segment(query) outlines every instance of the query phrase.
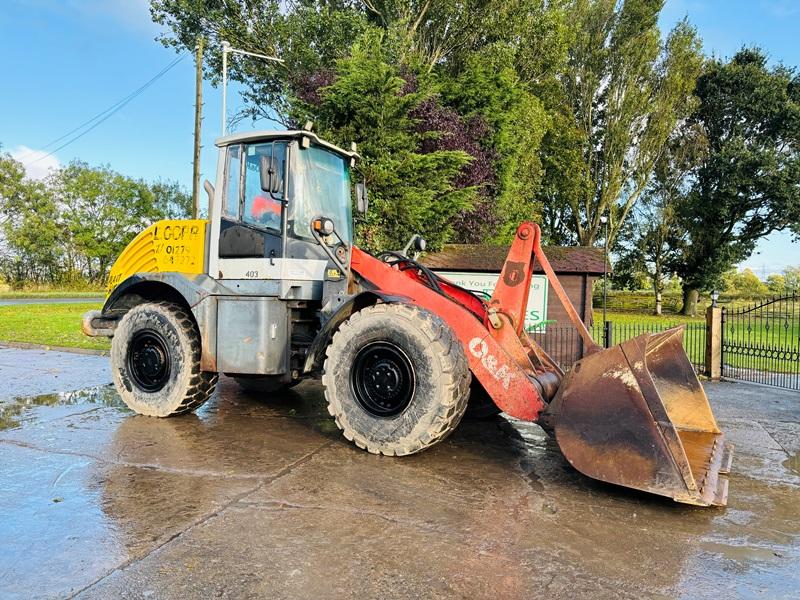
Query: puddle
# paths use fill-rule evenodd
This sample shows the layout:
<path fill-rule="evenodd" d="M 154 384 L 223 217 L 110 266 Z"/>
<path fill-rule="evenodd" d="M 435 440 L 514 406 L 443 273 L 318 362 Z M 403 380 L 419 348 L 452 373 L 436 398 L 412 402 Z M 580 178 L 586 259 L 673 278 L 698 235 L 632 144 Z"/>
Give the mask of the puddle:
<path fill-rule="evenodd" d="M 800 454 L 799 452 L 782 463 L 783 466 L 794 473 L 800 476 Z"/>
<path fill-rule="evenodd" d="M 777 557 L 782 557 L 783 555 L 780 551 L 769 548 L 745 545 L 733 545 L 729 543 L 709 542 L 700 543 L 700 548 L 708 552 L 720 555 L 727 559 L 738 563 L 745 564 L 757 561 L 765 562 L 773 560 Z"/>
<path fill-rule="evenodd" d="M 116 392 L 113 385 L 108 384 L 69 392 L 61 392 L 36 396 L 24 396 L 0 401 L 0 431 L 15 428 L 38 421 L 37 409 L 45 407 L 52 408 L 79 405 L 92 405 L 125 408 L 124 404 Z"/>

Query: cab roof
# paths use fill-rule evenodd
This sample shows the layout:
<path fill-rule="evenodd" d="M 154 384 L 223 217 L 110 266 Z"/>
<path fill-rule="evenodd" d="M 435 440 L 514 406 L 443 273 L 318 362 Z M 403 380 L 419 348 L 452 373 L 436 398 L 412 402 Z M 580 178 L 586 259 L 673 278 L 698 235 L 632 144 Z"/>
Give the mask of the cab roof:
<path fill-rule="evenodd" d="M 247 143 L 267 141 L 278 139 L 297 138 L 307 137 L 315 144 L 328 149 L 341 155 L 353 159 L 357 159 L 361 156 L 355 151 L 348 151 L 318 137 L 314 132 L 306 130 L 260 130 L 262 131 L 240 132 L 231 134 L 218 138 L 215 142 L 216 146 L 223 147 L 239 143 Z"/>

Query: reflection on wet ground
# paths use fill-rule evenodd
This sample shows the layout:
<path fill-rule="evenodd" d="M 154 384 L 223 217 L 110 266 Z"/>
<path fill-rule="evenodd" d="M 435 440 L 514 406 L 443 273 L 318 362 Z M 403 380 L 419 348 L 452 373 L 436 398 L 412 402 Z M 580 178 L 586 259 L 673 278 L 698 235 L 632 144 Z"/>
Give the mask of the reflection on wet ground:
<path fill-rule="evenodd" d="M 75 412 L 69 407 L 78 407 L 81 412 L 85 410 L 94 410 L 91 406 L 110 406 L 125 409 L 124 404 L 114 389 L 113 385 L 105 385 L 75 391 L 54 393 L 37 396 L 21 396 L 5 401 L 0 400 L 0 431 L 19 427 L 39 421 L 62 417 Z"/>
<path fill-rule="evenodd" d="M 420 597 L 529 598 L 535 594 L 559 597 L 792 597 L 800 587 L 800 469 L 800 395 L 728 383 L 707 386 L 721 424 L 736 448 L 727 509 L 701 509 L 587 480 L 572 469 L 538 426 L 502 419 L 464 423 L 449 440 L 420 455 L 399 459 L 371 456 L 343 441 L 324 408 L 320 386 L 309 382 L 266 402 L 244 394 L 225 378 L 216 398 L 195 415 L 171 419 L 137 417 L 121 406 L 112 386 L 103 386 L 72 393 L 0 401 L 0 592 L 3 597 L 199 597 L 218 596 L 407 598 Z"/>
<path fill-rule="evenodd" d="M 800 475 L 800 454 L 796 453 L 783 462 L 783 466 L 798 475 Z"/>

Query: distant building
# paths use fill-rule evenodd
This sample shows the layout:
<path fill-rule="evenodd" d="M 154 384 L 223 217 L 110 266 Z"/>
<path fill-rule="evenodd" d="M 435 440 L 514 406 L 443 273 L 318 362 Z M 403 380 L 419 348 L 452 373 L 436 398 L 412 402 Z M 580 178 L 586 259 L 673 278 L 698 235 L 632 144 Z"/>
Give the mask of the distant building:
<path fill-rule="evenodd" d="M 554 359 L 561 362 L 578 358 L 583 355 L 583 344 L 556 295 L 549 292 L 543 270 L 536 264 L 534 271 L 526 324 L 526 328 Z M 436 273 L 474 291 L 482 291 L 490 293 L 506 259 L 509 247 L 472 244 L 448 244 L 439 252 L 426 255 L 420 262 Z M 593 324 L 592 291 L 594 282 L 603 276 L 603 249 L 584 247 L 544 247 L 545 253 L 568 296 L 584 322 L 589 326 Z"/>

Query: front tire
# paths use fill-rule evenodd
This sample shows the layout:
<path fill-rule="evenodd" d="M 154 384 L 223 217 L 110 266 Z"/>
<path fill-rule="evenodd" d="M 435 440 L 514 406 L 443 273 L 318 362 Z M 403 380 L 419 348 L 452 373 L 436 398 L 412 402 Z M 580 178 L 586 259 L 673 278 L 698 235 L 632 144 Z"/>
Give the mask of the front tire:
<path fill-rule="evenodd" d="M 121 319 L 112 341 L 111 359 L 113 380 L 120 395 L 129 408 L 142 415 L 165 417 L 193 411 L 209 399 L 214 392 L 218 379 L 218 373 L 201 371 L 200 367 L 201 345 L 197 326 L 189 314 L 177 304 L 166 302 L 140 304 L 132 309 Z"/>
<path fill-rule="evenodd" d="M 355 313 L 339 328 L 327 350 L 322 380 L 329 411 L 346 438 L 370 453 L 401 456 L 419 452 L 446 438 L 460 422 L 466 408 L 471 377 L 463 347 L 448 325 L 429 311 L 407 304 L 377 304 Z"/>

